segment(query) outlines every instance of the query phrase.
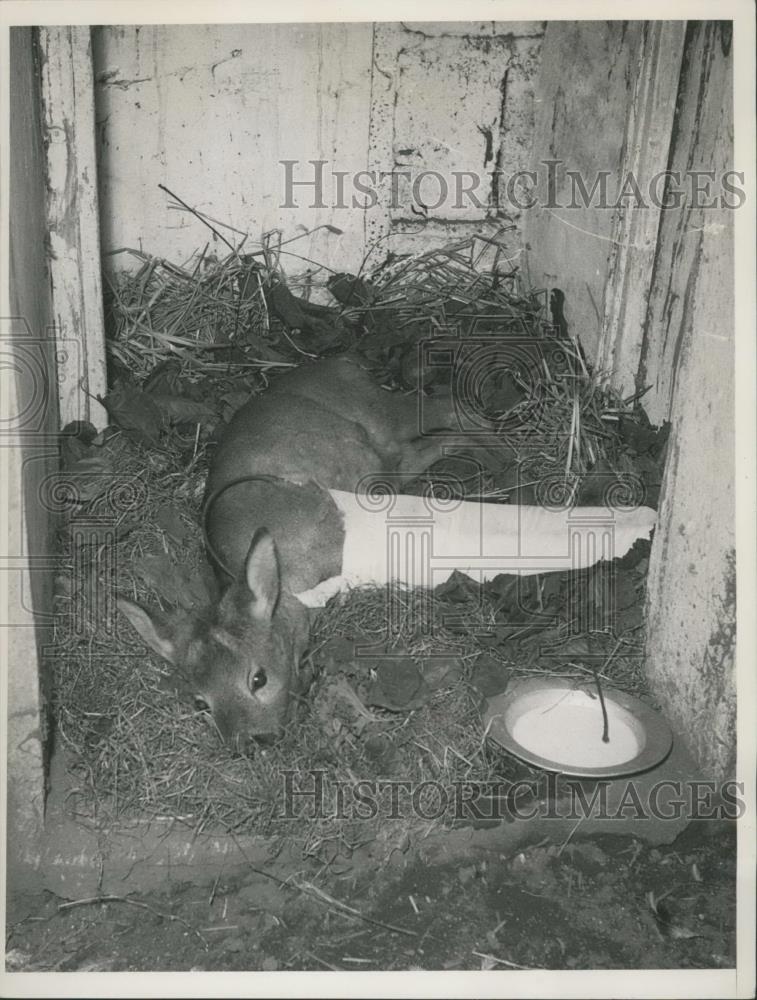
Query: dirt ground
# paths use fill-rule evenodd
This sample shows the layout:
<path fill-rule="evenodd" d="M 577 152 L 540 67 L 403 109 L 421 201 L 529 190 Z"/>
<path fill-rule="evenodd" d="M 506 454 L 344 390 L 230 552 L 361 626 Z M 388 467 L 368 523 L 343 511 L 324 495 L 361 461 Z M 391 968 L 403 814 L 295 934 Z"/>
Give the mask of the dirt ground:
<path fill-rule="evenodd" d="M 604 836 L 557 846 L 533 846 L 510 858 L 492 855 L 489 860 L 432 867 L 418 863 L 371 872 L 299 869 L 297 888 L 256 872 L 208 885 L 169 884 L 146 895 L 66 902 L 50 894 L 10 898 L 7 919 L 7 971 L 313 970 L 650 969 L 722 969 L 735 967 L 735 900 L 736 844 L 734 826 L 704 822 L 689 827 L 670 847 L 656 848 L 630 837 Z"/>

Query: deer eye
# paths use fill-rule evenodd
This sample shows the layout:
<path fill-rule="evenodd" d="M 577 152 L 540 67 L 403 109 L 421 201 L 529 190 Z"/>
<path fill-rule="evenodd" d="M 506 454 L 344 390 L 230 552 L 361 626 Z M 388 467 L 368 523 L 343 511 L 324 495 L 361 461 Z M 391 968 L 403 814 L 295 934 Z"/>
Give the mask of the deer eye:
<path fill-rule="evenodd" d="M 260 689 L 266 685 L 267 681 L 267 675 L 262 668 L 250 673 L 249 684 L 250 691 L 255 691 Z"/>

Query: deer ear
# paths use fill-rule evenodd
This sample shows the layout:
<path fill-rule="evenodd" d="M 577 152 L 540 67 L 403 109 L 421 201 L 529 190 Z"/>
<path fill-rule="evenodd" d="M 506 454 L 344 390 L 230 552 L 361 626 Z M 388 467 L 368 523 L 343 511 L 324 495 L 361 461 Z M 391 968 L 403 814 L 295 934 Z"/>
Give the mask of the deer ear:
<path fill-rule="evenodd" d="M 251 596 L 250 613 L 255 620 L 269 621 L 275 612 L 280 592 L 280 572 L 277 552 L 273 538 L 267 529 L 259 529 L 253 537 L 245 563 L 244 580 Z"/>
<path fill-rule="evenodd" d="M 144 608 L 125 599 L 117 599 L 117 607 L 128 619 L 145 643 L 165 660 L 175 665 L 177 648 L 172 627 L 157 616 L 149 614 Z"/>

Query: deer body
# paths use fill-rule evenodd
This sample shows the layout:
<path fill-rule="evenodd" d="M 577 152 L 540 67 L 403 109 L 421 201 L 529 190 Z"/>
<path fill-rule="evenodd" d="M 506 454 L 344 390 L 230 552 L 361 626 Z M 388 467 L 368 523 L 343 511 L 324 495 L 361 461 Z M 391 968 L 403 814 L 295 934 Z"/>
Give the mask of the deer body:
<path fill-rule="evenodd" d="M 334 358 L 303 366 L 279 378 L 268 390 L 252 399 L 234 415 L 213 457 L 207 484 L 208 495 L 217 494 L 224 485 L 247 475 L 273 476 L 277 482 L 248 481 L 217 495 L 208 519 L 208 536 L 211 547 L 236 574 L 241 567 L 255 529 L 265 525 L 276 540 L 282 584 L 294 594 L 340 573 L 344 534 L 341 514 L 327 490 L 356 492 L 370 475 L 389 474 L 396 485 L 416 477 L 441 456 L 440 440 L 419 436 L 417 397 L 384 391 L 358 363 L 348 358 Z M 449 426 L 454 418 L 451 400 L 428 400 L 435 408 L 438 425 Z"/>
<path fill-rule="evenodd" d="M 233 581 L 217 604 L 204 615 L 165 620 L 124 599 L 118 605 L 148 645 L 179 669 L 190 680 L 197 702 L 209 709 L 223 737 L 241 747 L 249 739 L 275 737 L 286 722 L 293 699 L 303 685 L 299 665 L 307 644 L 309 619 L 306 607 L 293 596 L 341 573 L 344 542 L 343 515 L 328 490 L 356 491 L 368 475 L 388 473 L 396 484 L 419 475 L 442 454 L 440 443 L 418 436 L 417 398 L 382 390 L 356 361 L 341 357 L 306 365 L 280 377 L 270 388 L 244 405 L 232 418 L 212 457 L 206 494 L 212 501 L 207 520 L 208 543 Z M 451 420 L 451 401 L 434 402 L 442 422 Z"/>
<path fill-rule="evenodd" d="M 406 536 L 396 551 L 414 554 L 395 563 L 387 560 L 387 531 L 394 527 L 385 512 L 372 510 L 364 491 L 371 476 L 384 477 L 394 488 L 422 473 L 443 454 L 444 437 L 419 435 L 418 397 L 383 391 L 356 361 L 340 357 L 305 365 L 283 376 L 236 412 L 212 456 L 207 485 L 206 539 L 229 585 L 218 602 L 203 615 L 166 621 L 125 600 L 118 605 L 150 647 L 183 671 L 199 704 L 209 710 L 223 737 L 243 749 L 250 739 L 274 738 L 288 721 L 292 704 L 308 682 L 299 665 L 308 641 L 308 605 L 316 605 L 345 584 L 380 583 L 395 579 L 410 585 L 435 586 L 457 568 L 483 580 L 502 572 L 532 573 L 576 568 L 624 554 L 637 538 L 647 537 L 655 514 L 646 508 L 623 512 L 589 508 L 571 521 L 572 512 L 462 501 L 436 507 L 425 497 L 399 496 L 394 498 Z M 424 424 L 455 430 L 455 402 L 449 394 L 436 400 L 424 398 Z"/>

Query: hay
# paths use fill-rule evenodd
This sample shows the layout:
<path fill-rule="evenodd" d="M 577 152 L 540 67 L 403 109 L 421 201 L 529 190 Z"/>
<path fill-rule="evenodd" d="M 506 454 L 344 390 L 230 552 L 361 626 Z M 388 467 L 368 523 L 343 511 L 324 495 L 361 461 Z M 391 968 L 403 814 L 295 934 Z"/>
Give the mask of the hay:
<path fill-rule="evenodd" d="M 58 737 L 69 752 L 75 786 L 69 802 L 75 814 L 107 823 L 135 815 L 174 820 L 190 829 L 260 834 L 327 861 L 375 842 L 396 844 L 451 820 L 411 817 L 387 825 L 381 815 L 359 820 L 332 815 L 287 817 L 283 814 L 285 774 L 324 770 L 327 802 L 341 783 L 392 778 L 413 783 L 506 782 L 524 769 L 489 748 L 481 728 L 482 697 L 474 674 L 484 658 L 506 677 L 553 674 L 578 678 L 594 677 L 634 693 L 643 693 L 639 627 L 585 636 L 585 649 L 573 645 L 572 623 L 561 610 L 550 633 L 561 655 L 543 656 L 543 635 L 528 624 L 513 627 L 502 591 L 451 586 L 431 600 L 421 591 L 394 592 L 391 635 L 387 638 L 387 596 L 383 590 L 361 589 L 333 600 L 314 625 L 312 658 L 320 673 L 304 710 L 279 744 L 248 759 L 223 746 L 208 717 L 185 706 L 172 687 L 166 666 L 148 652 L 113 607 L 116 592 L 153 607 L 168 600 L 136 567 L 153 557 L 167 561 L 188 590 L 174 599 L 191 598 L 190 583 L 207 569 L 198 519 L 206 469 L 209 427 L 197 424 L 185 440 L 174 427 L 162 448 L 146 447 L 116 430 L 104 444 L 121 484 L 130 483 L 139 504 L 115 504 L 106 487 L 67 512 L 60 542 L 66 567 L 57 579 L 57 625 L 50 665 L 55 678 L 54 712 Z M 182 375 L 216 404 L 226 392 L 253 391 L 264 389 L 268 375 L 289 366 L 302 353 L 283 324 L 271 316 L 266 297 L 272 281 L 281 280 L 276 253 L 244 258 L 236 251 L 221 261 L 202 254 L 186 269 L 132 250 L 140 267 L 109 279 L 107 345 L 110 356 L 143 384 L 159 362 L 179 361 Z M 547 292 L 531 293 L 505 261 L 496 240 L 463 242 L 360 273 L 371 289 L 371 301 L 343 306 L 341 318 L 360 329 L 360 347 L 379 352 L 387 370 L 397 341 L 411 344 L 426 330 L 472 314 L 497 317 L 501 328 L 543 339 L 553 330 L 547 316 Z M 566 362 L 558 372 L 545 365 L 536 407 L 520 409 L 520 432 L 512 447 L 520 476 L 518 490 L 494 469 L 483 495 L 522 500 L 530 481 L 541 484 L 551 472 L 563 496 L 580 497 L 584 481 L 601 462 L 625 472 L 615 423 L 630 406 L 603 387 L 601 377 L 587 371 L 577 344 L 562 342 Z M 334 664 L 329 644 L 340 637 L 408 657 L 419 665 L 444 656 L 455 659 L 461 668 L 413 710 L 393 711 L 363 701 L 377 671 L 370 657 Z M 166 507 L 184 530 L 180 539 L 159 526 Z M 541 609 L 542 581 L 530 592 Z M 482 267 L 482 248 L 489 253 L 489 267 Z"/>
<path fill-rule="evenodd" d="M 107 352 L 136 378 L 144 378 L 162 361 L 179 359 L 194 372 L 203 374 L 223 368 L 268 368 L 286 364 L 285 359 L 257 356 L 272 332 L 260 270 L 235 253 L 222 260 L 206 256 L 207 246 L 191 267 L 183 267 L 132 249 L 119 250 L 142 263 L 136 271 L 127 269 L 111 274 L 105 271 L 106 340 Z M 231 347 L 237 348 L 237 357 L 217 362 L 214 358 Z"/>
<path fill-rule="evenodd" d="M 526 291 L 520 271 L 505 259 L 504 231 L 490 237 L 477 236 L 409 257 L 393 259 L 370 270 L 366 275 L 374 294 L 368 313 L 391 312 L 398 322 L 399 330 L 409 324 L 427 323 L 431 334 L 433 327 L 446 328 L 456 320 L 482 314 L 498 319 L 502 328 L 532 334 L 546 321 L 546 293 Z"/>
<path fill-rule="evenodd" d="M 503 232 L 490 237 L 477 237 L 367 269 L 367 257 L 358 273 L 369 300 L 344 305 L 333 321 L 347 323 L 357 339 L 353 345 L 397 381 L 399 362 L 392 362 L 398 346 L 406 358 L 420 340 L 458 325 L 463 332 L 484 316 L 493 338 L 516 335 L 535 344 L 543 355 L 548 346 L 558 344 L 562 362 L 557 366 L 544 355 L 536 383 L 532 374 L 524 386 L 529 400 L 500 417 L 501 432 L 515 452 L 519 482 L 493 473 L 477 495 L 513 502 L 542 502 L 528 490 L 548 475 L 553 497 L 559 490 L 568 503 L 579 498 L 585 476 L 602 463 L 617 476 L 629 471 L 619 461 L 618 414 L 631 412 L 631 404 L 607 387 L 604 373 L 588 371 L 576 337 L 558 337 L 548 310 L 549 290 L 527 290 L 520 272 L 506 260 Z M 266 376 L 334 350 L 314 340 L 312 350 L 303 348 L 299 330 L 292 329 L 270 312 L 268 301 L 273 287 L 287 284 L 280 263 L 283 243 L 271 244 L 270 233 L 260 250 L 242 256 L 237 249 L 221 260 L 207 255 L 207 246 L 185 268 L 130 248 L 118 251 L 141 262 L 140 268 L 107 275 L 106 344 L 109 358 L 138 381 L 144 381 L 160 362 L 180 362 L 182 375 L 193 381 L 249 373 L 260 373 L 259 385 L 266 385 Z M 308 275 L 307 293 L 326 287 Z"/>
<path fill-rule="evenodd" d="M 371 825 L 347 823 L 325 816 L 317 823 L 282 819 L 283 772 L 325 769 L 329 783 L 383 775 L 367 760 L 364 747 L 345 726 L 340 736 L 315 710 L 304 713 L 280 744 L 251 758 L 235 755 L 220 741 L 208 717 L 183 705 L 169 681 L 169 668 L 151 654 L 112 608 L 115 592 L 154 606 L 156 596 L 133 569 L 143 556 L 168 552 L 177 568 L 198 569 L 202 563 L 202 540 L 197 527 L 180 543 L 155 527 L 156 512 L 168 501 L 189 525 L 195 518 L 204 474 L 199 462 L 181 491 L 175 488 L 178 462 L 115 434 L 107 445 L 116 455 L 121 476 L 143 486 L 137 520 L 130 520 L 130 512 L 112 513 L 109 523 L 118 539 L 113 548 L 83 545 L 78 527 L 92 523 L 94 510 L 105 524 L 107 503 L 101 495 L 69 519 L 62 540 L 65 570 L 58 579 L 56 633 L 51 666 L 56 677 L 54 711 L 57 734 L 72 759 L 75 790 L 70 802 L 76 814 L 110 822 L 135 815 L 176 820 L 196 832 L 206 829 L 257 833 L 294 842 L 309 853 L 338 837 L 345 842 L 377 835 L 380 818 Z M 462 759 L 483 759 L 482 774 L 492 769 L 481 743 L 476 696 L 461 682 L 454 690 L 436 695 L 407 726 L 407 719 L 377 709 L 382 734 L 402 747 L 410 780 L 426 780 L 430 773 L 412 741 L 427 744 L 436 756 L 448 759 L 448 779 L 459 778 Z M 315 631 L 320 640 L 336 627 L 328 622 L 340 619 L 344 629 L 352 612 L 333 606 Z M 372 594 L 374 609 L 380 608 L 381 598 Z M 366 602 L 370 595 L 358 593 L 355 600 Z"/>
<path fill-rule="evenodd" d="M 406 258 L 395 259 L 366 272 L 365 279 L 371 291 L 370 303 L 346 307 L 342 314 L 361 318 L 367 332 L 362 343 L 369 356 L 389 355 L 398 342 L 405 355 L 421 340 L 457 328 L 462 344 L 467 336 L 498 338 L 506 351 L 509 337 L 536 349 L 540 369 L 514 375 L 528 398 L 498 418 L 495 412 L 491 416 L 514 455 L 507 455 L 508 467 L 518 466 L 517 482 L 494 473 L 475 495 L 504 502 L 553 502 L 575 503 L 580 496 L 586 477 L 599 465 L 619 477 L 628 471 L 621 458 L 622 446 L 617 430 L 618 414 L 631 414 L 634 399 L 625 400 L 609 387 L 606 373 L 588 369 L 577 333 L 557 328 L 550 313 L 551 289 L 527 289 L 521 271 L 508 260 L 503 230 L 490 237 L 477 236 Z M 541 482 L 543 495 L 535 495 L 531 488 Z M 416 369 L 411 365 L 411 384 L 415 383 Z"/>
<path fill-rule="evenodd" d="M 506 783 L 523 770 L 485 744 L 481 722 L 482 698 L 470 678 L 480 654 L 496 657 L 509 677 L 556 674 L 582 679 L 592 674 L 586 663 L 568 656 L 561 664 L 533 657 L 516 632 L 509 646 L 492 647 L 491 635 L 508 624 L 507 615 L 497 608 L 497 595 L 471 590 L 467 599 L 438 597 L 432 601 L 420 590 L 399 591 L 390 646 L 422 663 L 424 658 L 443 655 L 459 658 L 463 672 L 415 711 L 394 713 L 372 706 L 369 723 L 334 698 L 335 685 L 324 655 L 329 640 L 339 636 L 372 645 L 386 639 L 387 595 L 381 588 L 362 588 L 337 597 L 322 611 L 313 628 L 314 662 L 321 671 L 306 708 L 279 744 L 250 758 L 235 754 L 221 742 L 208 717 L 184 705 L 169 681 L 170 669 L 146 650 L 125 621 L 113 617 L 112 602 L 116 592 L 153 605 L 156 595 L 133 570 L 140 557 L 167 551 L 177 567 L 196 571 L 202 564 L 202 540 L 197 527 L 180 544 L 155 527 L 155 514 L 168 499 L 189 525 L 195 515 L 204 471 L 199 463 L 181 491 L 175 489 L 178 464 L 116 434 L 108 445 L 117 451 L 120 474 L 137 478 L 147 490 L 137 523 L 128 524 L 128 512 L 115 520 L 125 533 L 112 553 L 98 546 L 74 550 L 75 530 L 64 535 L 69 565 L 83 574 L 81 593 L 66 601 L 68 614 L 59 614 L 53 667 L 56 679 L 55 717 L 58 736 L 69 752 L 75 789 L 68 802 L 75 815 L 108 823 L 135 816 L 173 820 L 193 831 L 255 833 L 324 860 L 390 836 L 398 841 L 453 822 L 446 814 L 431 821 L 410 816 L 386 826 L 381 814 L 366 820 L 330 814 L 339 784 L 390 779 L 450 787 L 461 782 Z M 324 771 L 324 815 L 286 817 L 284 797 L 287 771 L 299 773 L 296 786 L 308 788 L 312 771 Z M 605 682 L 637 693 L 642 685 L 637 648 L 631 636 L 600 674 Z M 356 658 L 352 686 L 368 680 L 372 665 Z M 378 758 L 370 754 L 371 738 L 380 740 L 385 750 Z M 615 636 L 601 636 L 603 648 L 617 645 Z M 105 515 L 101 498 L 91 505 Z"/>

